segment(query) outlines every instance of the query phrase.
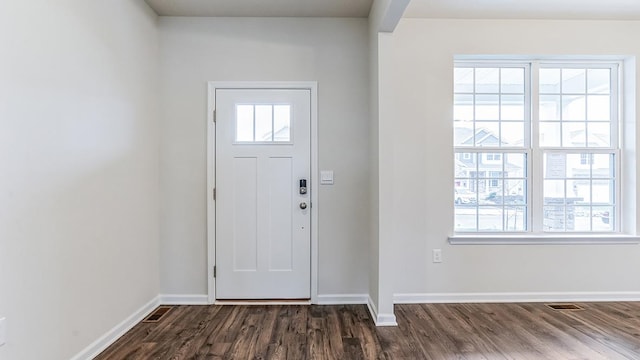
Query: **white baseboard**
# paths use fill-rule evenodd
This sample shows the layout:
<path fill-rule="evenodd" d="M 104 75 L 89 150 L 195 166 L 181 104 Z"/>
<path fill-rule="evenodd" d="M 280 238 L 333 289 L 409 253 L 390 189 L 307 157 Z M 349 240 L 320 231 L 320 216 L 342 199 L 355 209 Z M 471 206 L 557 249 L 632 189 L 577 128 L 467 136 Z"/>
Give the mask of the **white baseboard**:
<path fill-rule="evenodd" d="M 159 295 L 160 304 L 165 305 L 208 305 L 208 295 L 190 295 L 168 294 Z"/>
<path fill-rule="evenodd" d="M 323 294 L 317 296 L 317 305 L 331 305 L 354 304 L 367 304 L 369 298 L 368 294 Z"/>
<path fill-rule="evenodd" d="M 145 318 L 149 314 L 160 304 L 159 297 L 156 297 L 143 306 L 123 321 L 117 325 L 72 358 L 70 360 L 81 360 L 92 359 L 98 355 L 117 340 L 119 338 Z"/>
<path fill-rule="evenodd" d="M 376 326 L 397 326 L 396 316 L 392 313 L 388 314 L 379 314 L 376 306 L 371 297 L 368 297 L 367 305 L 370 313 L 374 321 Z"/>
<path fill-rule="evenodd" d="M 434 293 L 394 294 L 394 303 L 400 304 L 423 303 L 505 303 L 528 302 L 600 302 L 623 301 L 640 301 L 640 292 L 525 292 L 521 293 Z"/>

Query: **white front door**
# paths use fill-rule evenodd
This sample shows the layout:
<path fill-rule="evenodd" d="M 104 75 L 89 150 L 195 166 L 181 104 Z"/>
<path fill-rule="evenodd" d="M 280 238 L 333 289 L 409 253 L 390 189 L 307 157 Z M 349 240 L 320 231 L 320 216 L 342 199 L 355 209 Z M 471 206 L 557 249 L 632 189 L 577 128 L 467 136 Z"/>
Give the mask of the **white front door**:
<path fill-rule="evenodd" d="M 310 215 L 311 209 L 310 198 L 310 146 L 311 92 L 305 89 L 216 89 L 216 270 L 216 298 L 222 299 L 310 299 L 310 252 L 311 246 Z M 306 183 L 307 189 L 300 188 Z"/>

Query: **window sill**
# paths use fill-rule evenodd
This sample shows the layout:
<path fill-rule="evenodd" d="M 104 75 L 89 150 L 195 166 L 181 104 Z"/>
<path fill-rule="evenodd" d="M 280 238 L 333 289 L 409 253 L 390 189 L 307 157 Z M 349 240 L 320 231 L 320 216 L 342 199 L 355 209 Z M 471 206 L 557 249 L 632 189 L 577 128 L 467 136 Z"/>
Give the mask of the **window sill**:
<path fill-rule="evenodd" d="M 449 236 L 448 240 L 450 245 L 603 245 L 640 244 L 640 236 L 619 234 L 601 234 L 597 235 L 591 234 L 578 234 L 564 235 L 546 234 L 542 235 L 524 234 L 460 234 Z"/>

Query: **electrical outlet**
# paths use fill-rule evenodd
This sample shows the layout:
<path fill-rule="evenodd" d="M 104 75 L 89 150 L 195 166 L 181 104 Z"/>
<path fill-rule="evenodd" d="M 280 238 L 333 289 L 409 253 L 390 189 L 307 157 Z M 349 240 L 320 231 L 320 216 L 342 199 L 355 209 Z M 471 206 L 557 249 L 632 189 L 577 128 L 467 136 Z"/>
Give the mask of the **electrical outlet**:
<path fill-rule="evenodd" d="M 2 346 L 5 344 L 6 340 L 6 318 L 0 318 L 0 346 Z"/>
<path fill-rule="evenodd" d="M 442 261 L 442 253 L 441 249 L 433 249 L 432 253 L 433 263 L 441 263 Z"/>

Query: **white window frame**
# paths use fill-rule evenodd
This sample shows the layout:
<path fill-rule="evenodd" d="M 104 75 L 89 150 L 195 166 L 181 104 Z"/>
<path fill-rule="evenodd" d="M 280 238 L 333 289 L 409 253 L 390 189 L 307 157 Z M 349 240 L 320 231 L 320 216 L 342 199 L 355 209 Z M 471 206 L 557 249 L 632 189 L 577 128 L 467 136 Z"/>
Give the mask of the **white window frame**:
<path fill-rule="evenodd" d="M 532 217 L 532 234 L 563 234 L 579 236 L 591 234 L 621 234 L 621 215 L 620 196 L 622 189 L 620 178 L 621 158 L 620 124 L 622 120 L 620 114 L 621 101 L 619 96 L 620 90 L 620 72 L 623 66 L 617 61 L 555 61 L 551 62 L 531 61 L 532 72 L 531 91 L 532 99 L 532 104 L 539 104 L 540 89 L 538 76 L 540 68 L 573 68 L 582 69 L 586 67 L 591 69 L 596 68 L 610 69 L 611 78 L 610 83 L 616 86 L 611 86 L 610 93 L 611 134 L 609 147 L 540 147 L 539 142 L 539 129 L 540 121 L 538 112 L 539 106 L 532 106 L 532 116 L 531 127 L 533 158 L 532 176 L 533 194 L 543 194 L 543 162 L 544 154 L 553 152 L 560 153 L 589 153 L 614 154 L 615 162 L 615 167 L 613 175 L 615 180 L 614 217 L 613 231 L 596 232 L 562 231 L 556 232 L 544 231 L 544 219 L 543 215 L 544 207 L 542 196 L 534 197 L 531 209 L 532 214 L 540 214 Z"/>
<path fill-rule="evenodd" d="M 524 119 L 524 125 L 525 129 L 523 146 L 478 146 L 468 147 L 462 146 L 458 147 L 454 146 L 455 153 L 475 153 L 478 160 L 481 155 L 485 156 L 486 161 L 486 153 L 497 153 L 501 154 L 501 159 L 496 161 L 504 161 L 505 157 L 504 155 L 508 153 L 523 154 L 526 158 L 526 191 L 525 195 L 526 199 L 526 230 L 517 232 L 501 231 L 493 231 L 489 232 L 485 231 L 455 232 L 456 235 L 460 234 L 476 236 L 484 234 L 493 236 L 507 234 L 525 234 L 529 233 L 529 229 L 532 222 L 531 199 L 532 201 L 531 180 L 531 132 L 525 130 L 531 127 L 532 108 L 531 103 L 532 99 L 531 92 L 532 88 L 530 82 L 532 82 L 530 61 L 455 61 L 455 67 L 461 65 L 469 67 L 475 67 L 524 68 L 525 87 L 524 94 L 524 106 L 525 110 Z M 484 177 L 488 177 L 487 173 Z"/>
<path fill-rule="evenodd" d="M 620 130 L 622 122 L 622 73 L 623 65 L 621 61 L 578 61 L 574 60 L 556 61 L 523 60 L 519 59 L 515 61 L 456 60 L 454 67 L 496 67 L 525 66 L 525 126 L 530 130 L 525 132 L 524 148 L 514 149 L 506 147 L 454 147 L 455 152 L 481 153 L 493 151 L 503 153 L 526 153 L 527 181 L 527 217 L 526 230 L 522 232 L 507 232 L 503 231 L 485 232 L 478 231 L 468 232 L 456 232 L 448 238 L 451 244 L 506 243 L 526 243 L 539 244 L 612 242 L 617 243 L 638 243 L 639 238 L 634 235 L 626 235 L 622 233 L 621 213 L 622 205 L 621 201 L 623 188 L 621 172 L 622 134 Z M 584 68 L 595 68 L 599 67 L 611 69 L 611 86 L 610 93 L 612 105 L 610 110 L 612 114 L 611 131 L 611 146 L 606 148 L 585 147 L 577 148 L 557 148 L 539 147 L 539 71 L 541 67 Z M 615 162 L 614 176 L 615 180 L 614 217 L 613 231 L 600 232 L 595 235 L 591 232 L 576 232 L 572 231 L 554 232 L 543 232 L 543 159 L 545 151 L 556 151 L 568 153 L 599 153 L 614 154 Z"/>

